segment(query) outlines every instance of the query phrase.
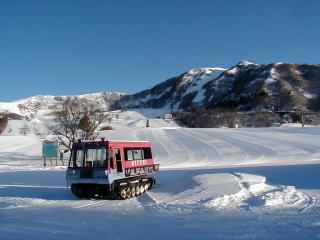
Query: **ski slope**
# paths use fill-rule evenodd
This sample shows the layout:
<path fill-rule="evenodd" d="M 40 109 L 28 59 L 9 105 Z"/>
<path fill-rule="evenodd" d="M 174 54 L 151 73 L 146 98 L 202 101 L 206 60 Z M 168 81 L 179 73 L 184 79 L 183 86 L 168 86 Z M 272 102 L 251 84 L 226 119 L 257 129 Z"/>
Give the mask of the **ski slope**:
<path fill-rule="evenodd" d="M 21 137 L 17 132 L 18 123 L 11 123 L 11 131 L 0 136 L 0 234 L 6 239 L 137 239 L 145 238 L 164 239 L 320 239 L 320 202 L 320 127 L 294 127 L 223 129 L 194 129 L 180 128 L 173 121 L 149 116 L 150 128 L 145 127 L 146 117 L 136 112 L 125 112 L 112 121 L 113 131 L 100 132 L 98 136 L 116 140 L 147 140 L 151 141 L 156 162 L 160 163 L 160 172 L 156 173 L 157 186 L 150 191 L 137 197 L 124 200 L 92 200 L 76 199 L 66 187 L 65 180 L 66 166 L 58 165 L 44 167 L 41 158 L 41 138 L 32 134 Z"/>

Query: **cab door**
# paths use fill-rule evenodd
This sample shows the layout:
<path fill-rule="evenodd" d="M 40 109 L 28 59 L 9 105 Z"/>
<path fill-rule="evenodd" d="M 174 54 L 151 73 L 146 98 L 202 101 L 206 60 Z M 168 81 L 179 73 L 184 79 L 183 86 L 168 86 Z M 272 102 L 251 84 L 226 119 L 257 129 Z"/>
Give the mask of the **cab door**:
<path fill-rule="evenodd" d="M 110 147 L 108 151 L 108 154 L 107 159 L 108 157 L 107 164 L 107 169 L 110 170 L 114 170 L 115 168 L 115 157 L 114 150 Z"/>
<path fill-rule="evenodd" d="M 108 156 L 108 170 L 114 170 L 118 173 L 122 173 L 123 172 L 122 163 L 121 152 L 119 148 L 111 148 L 110 146 Z"/>
<path fill-rule="evenodd" d="M 123 172 L 122 163 L 121 152 L 119 148 L 116 148 L 112 151 L 114 152 L 114 156 L 116 161 L 116 165 L 117 171 L 118 173 L 122 173 Z"/>

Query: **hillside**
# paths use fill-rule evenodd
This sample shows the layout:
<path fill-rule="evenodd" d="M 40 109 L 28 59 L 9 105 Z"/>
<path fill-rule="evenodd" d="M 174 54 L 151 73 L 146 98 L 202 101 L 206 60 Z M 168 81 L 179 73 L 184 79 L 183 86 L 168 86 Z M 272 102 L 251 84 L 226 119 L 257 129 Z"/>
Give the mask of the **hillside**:
<path fill-rule="evenodd" d="M 165 108 L 171 111 L 185 111 L 196 108 L 210 109 L 217 108 L 231 109 L 242 111 L 295 111 L 300 110 L 318 112 L 320 109 L 320 65 L 297 64 L 287 63 L 257 64 L 243 61 L 227 69 L 217 67 L 193 69 L 162 82 L 149 89 L 133 94 L 113 93 L 107 92 L 74 96 L 75 97 L 86 98 L 97 101 L 105 106 L 106 110 L 126 108 L 151 108 L 156 109 Z M 10 105 L 15 106 L 9 108 L 14 109 L 14 113 L 20 114 L 29 113 L 43 109 L 49 110 L 55 108 L 70 96 L 36 96 L 25 99 L 19 100 L 9 103 L 0 103 L 0 113 L 6 111 Z"/>
<path fill-rule="evenodd" d="M 193 69 L 175 77 L 169 79 L 151 88 L 132 95 L 126 95 L 121 98 L 119 105 L 123 107 L 136 108 L 142 107 L 149 108 L 159 108 L 168 107 L 174 111 L 179 110 L 186 110 L 194 108 L 222 108 L 242 110 L 246 111 L 259 110 L 291 111 L 296 109 L 303 108 L 313 111 L 318 111 L 320 108 L 320 65 L 294 64 L 289 63 L 257 64 L 243 61 L 228 69 L 216 68 L 205 68 Z"/>
<path fill-rule="evenodd" d="M 123 94 L 122 93 L 104 92 L 99 93 L 95 93 L 73 96 L 46 96 L 48 95 L 35 96 L 10 102 L 0 102 L 0 113 L 4 114 L 9 113 L 14 113 L 20 115 L 30 115 L 39 113 L 44 113 L 48 114 L 52 111 L 57 110 L 61 105 L 63 103 L 67 100 L 72 97 L 88 99 L 95 101 L 103 106 L 107 109 L 120 99 Z"/>
<path fill-rule="evenodd" d="M 267 127 L 280 122 L 299 122 L 303 124 L 320 125 L 320 119 L 320 65 L 281 63 L 263 64 L 261 65 L 243 61 L 228 69 L 216 68 L 205 68 L 193 69 L 159 84 L 150 89 L 131 95 L 126 95 L 122 97 L 117 106 L 119 108 L 167 108 L 169 112 L 173 112 L 176 119 L 180 125 L 191 127 L 227 127 L 244 126 Z"/>

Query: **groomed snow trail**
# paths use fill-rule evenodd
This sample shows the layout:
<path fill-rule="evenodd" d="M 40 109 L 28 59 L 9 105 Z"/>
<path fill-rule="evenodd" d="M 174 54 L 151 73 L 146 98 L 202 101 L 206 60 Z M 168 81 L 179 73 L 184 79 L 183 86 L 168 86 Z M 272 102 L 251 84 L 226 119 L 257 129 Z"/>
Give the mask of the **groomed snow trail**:
<path fill-rule="evenodd" d="M 320 169 L 320 128 L 218 129 L 189 129 L 170 127 L 157 127 L 155 120 L 153 127 L 110 131 L 104 134 L 107 139 L 137 140 L 150 140 L 153 145 L 153 153 L 160 166 L 160 171 L 155 175 L 157 182 L 156 187 L 147 193 L 121 201 L 113 200 L 76 199 L 65 185 L 65 166 L 49 166 L 43 169 L 41 157 L 41 140 L 34 136 L 0 136 L 1 151 L 0 156 L 0 234 L 10 239 L 139 239 L 143 236 L 150 236 L 154 239 L 172 238 L 177 239 L 307 239 L 320 239 L 319 205 L 320 189 L 319 173 Z M 131 125 L 143 124 L 127 120 Z"/>

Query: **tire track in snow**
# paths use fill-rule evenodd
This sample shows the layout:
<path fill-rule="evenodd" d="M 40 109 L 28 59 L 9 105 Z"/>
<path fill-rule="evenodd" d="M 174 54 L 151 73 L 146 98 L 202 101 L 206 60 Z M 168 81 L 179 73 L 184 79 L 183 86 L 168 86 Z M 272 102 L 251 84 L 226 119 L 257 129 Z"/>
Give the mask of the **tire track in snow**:
<path fill-rule="evenodd" d="M 216 165 L 217 162 L 212 162 L 212 160 L 223 160 L 223 157 L 217 147 L 205 141 L 201 138 L 194 136 L 198 134 L 194 130 L 186 129 L 177 129 L 173 130 L 165 130 L 171 136 L 169 137 L 179 143 L 183 151 L 187 153 L 186 160 L 185 164 L 190 163 L 197 166 L 203 165 L 208 166 L 208 164 Z"/>
<path fill-rule="evenodd" d="M 145 192 L 147 193 L 142 194 L 137 197 L 137 200 L 142 208 L 147 212 L 152 214 L 163 215 L 167 215 L 165 216 L 172 215 L 179 215 L 182 213 L 187 213 L 192 212 L 194 211 L 194 207 L 195 206 L 186 204 L 170 203 L 166 202 L 158 203 L 155 198 L 153 198 L 151 194 L 148 193 L 150 192 Z M 182 217 L 184 219 L 185 217 L 186 216 Z"/>
<path fill-rule="evenodd" d="M 300 212 L 303 213 L 304 213 L 310 210 L 311 208 L 316 207 L 317 204 L 318 206 L 319 200 L 316 196 L 307 195 L 309 200 L 306 205 L 300 208 Z"/>
<path fill-rule="evenodd" d="M 184 138 L 191 142 L 188 144 L 188 148 L 193 149 L 194 149 L 193 152 L 195 152 L 195 160 L 201 162 L 205 162 L 207 165 L 207 161 L 212 159 L 213 158 L 217 158 L 221 159 L 221 156 L 216 148 L 209 144 L 207 142 L 200 138 L 195 136 L 196 132 L 188 129 L 184 129 L 184 131 L 179 131 L 180 136 L 179 137 L 182 142 Z"/>
<path fill-rule="evenodd" d="M 242 150 L 218 138 L 214 137 L 204 134 L 200 133 L 198 130 L 188 129 L 185 133 L 189 138 L 193 138 L 198 140 L 201 144 L 203 146 L 208 146 L 211 151 L 207 151 L 207 147 L 206 149 L 207 153 L 206 154 L 211 157 L 208 158 L 213 159 L 215 155 L 216 157 L 214 160 L 217 160 L 217 158 L 220 160 L 233 159 L 235 158 L 238 159 L 242 157 L 239 155 L 243 155 L 242 160 L 246 155 L 246 153 L 242 151 Z M 232 151 L 229 149 L 233 149 Z M 238 150 L 236 151 L 233 150 Z"/>
<path fill-rule="evenodd" d="M 170 159 L 170 154 L 169 152 L 163 143 L 166 138 L 164 135 L 165 135 L 162 129 L 152 129 L 147 133 L 151 133 L 152 134 L 147 134 L 148 138 L 146 139 L 149 141 L 153 144 L 153 149 L 156 149 L 157 151 L 157 152 L 161 153 L 161 160 L 168 161 L 169 157 Z M 144 134 L 137 134 L 137 136 L 141 136 L 140 140 L 141 139 L 142 139 L 146 136 L 145 132 Z M 156 130 L 156 134 L 155 132 Z"/>
<path fill-rule="evenodd" d="M 23 202 L 27 205 L 15 206 L 15 209 L 19 208 L 24 209 L 22 213 L 18 215 L 13 215 L 9 214 L 5 217 L 2 217 L 1 221 L 7 221 L 21 219 L 30 218 L 39 218 L 43 215 L 43 211 L 38 211 L 35 209 L 55 209 L 50 214 L 51 218 L 53 215 L 56 216 L 63 215 L 67 208 L 68 210 L 72 209 L 76 210 L 81 209 L 81 210 L 94 209 L 100 209 L 106 206 L 110 206 L 113 204 L 117 204 L 117 202 L 103 199 L 99 200 L 100 199 L 94 200 L 81 199 L 69 200 L 56 200 L 36 199 L 32 199 L 30 203 L 30 201 Z M 3 210 L 11 211 L 11 208 L 3 208 Z"/>
<path fill-rule="evenodd" d="M 278 154 L 278 153 L 274 151 L 270 148 L 264 145 L 261 145 L 257 143 L 259 139 L 260 138 L 256 138 L 254 142 L 254 140 L 248 141 L 242 136 L 241 131 L 230 131 L 230 135 L 222 134 L 217 131 L 215 132 L 214 133 L 214 137 L 219 139 L 224 142 L 231 145 L 233 149 L 239 149 L 246 156 L 241 160 L 246 162 L 255 163 L 261 163 L 261 160 L 265 158 L 267 156 L 269 161 L 271 157 L 277 159 L 279 155 Z M 200 128 L 199 132 L 200 134 L 210 136 L 212 136 L 207 134 L 209 133 L 203 132 Z"/>
<path fill-rule="evenodd" d="M 285 132 L 276 132 L 277 134 L 273 131 L 266 131 L 262 132 L 241 131 L 241 135 L 244 140 L 245 138 L 247 142 L 253 142 L 261 146 L 268 146 L 271 150 L 272 148 L 279 158 L 282 155 L 302 155 L 311 154 L 313 155 L 318 153 L 319 149 L 320 145 L 318 139 L 316 139 L 313 141 L 300 135 L 293 137 L 286 137 L 287 133 Z M 312 146 L 317 142 L 319 146 Z M 300 137 L 301 141 L 297 141 Z"/>
<path fill-rule="evenodd" d="M 42 215 L 42 211 L 37 211 L 37 209 L 45 209 L 47 208 L 52 209 L 53 207 L 57 207 L 57 208 L 54 212 L 54 214 L 60 214 L 64 212 L 64 208 L 61 208 L 61 206 L 65 206 L 64 200 L 56 200 L 36 199 L 23 199 L 21 203 L 20 201 L 19 204 L 24 204 L 22 205 L 14 206 L 14 209 L 24 209 L 22 213 L 18 215 L 11 215 L 10 213 L 9 217 L 2 217 L 1 220 L 5 220 L 6 221 L 20 219 L 25 219 L 27 214 L 27 218 L 37 218 Z M 5 210 L 11 211 L 13 207 L 6 207 L 2 209 Z M 14 198 L 14 203 L 16 203 L 18 198 Z"/>
<path fill-rule="evenodd" d="M 1 198 L 3 202 L 7 202 L 9 203 L 5 206 L 0 208 L 0 209 L 25 208 L 40 207 L 44 207 L 56 205 L 60 204 L 62 202 L 59 200 L 50 200 L 44 199 L 28 198 L 20 197 L 22 198 L 10 197 L 3 197 Z M 14 200 L 14 201 L 12 200 L 13 198 Z M 16 200 L 18 199 L 19 201 Z"/>
<path fill-rule="evenodd" d="M 189 159 L 189 157 L 192 153 L 192 151 L 191 150 L 186 148 L 183 144 L 174 137 L 169 134 L 170 131 L 176 131 L 176 129 L 172 129 L 168 130 L 164 129 L 152 129 L 152 130 L 148 132 L 151 132 L 152 136 L 149 135 L 148 138 L 153 144 L 153 149 L 157 149 L 159 156 L 163 156 L 163 152 L 158 148 L 158 150 L 155 144 L 159 144 L 165 153 L 166 153 L 167 157 L 166 159 L 162 158 L 160 162 L 166 162 L 166 165 L 171 165 L 182 164 L 184 159 Z M 154 139 L 156 141 L 151 141 Z"/>
<path fill-rule="evenodd" d="M 75 205 L 73 202 L 72 207 L 74 209 L 89 209 L 98 207 L 105 206 L 113 204 L 113 200 L 99 199 L 94 199 L 90 200 L 79 200 L 81 204 L 74 206 Z M 85 201 L 85 203 L 81 203 L 81 201 Z"/>
<path fill-rule="evenodd" d="M 158 207 L 158 203 L 157 202 L 148 192 L 144 192 L 144 193 L 136 197 L 136 198 L 139 203 L 143 208 L 144 210 L 148 212 L 152 212 L 156 211 Z"/>
<path fill-rule="evenodd" d="M 169 138 L 173 140 L 179 144 L 181 149 L 186 153 L 186 157 L 183 160 L 187 161 L 184 163 L 191 162 L 198 162 L 202 160 L 200 159 L 204 159 L 208 156 L 203 152 L 203 146 L 199 142 L 198 140 L 194 140 L 194 138 L 189 136 L 184 133 L 186 129 L 185 130 L 184 128 L 182 132 L 181 129 L 175 129 L 173 130 L 166 130 L 167 134 L 171 137 Z"/>

